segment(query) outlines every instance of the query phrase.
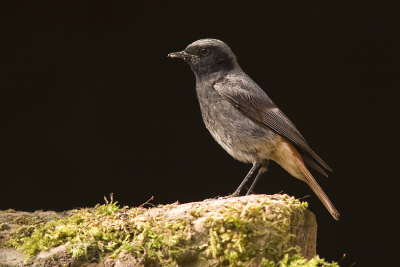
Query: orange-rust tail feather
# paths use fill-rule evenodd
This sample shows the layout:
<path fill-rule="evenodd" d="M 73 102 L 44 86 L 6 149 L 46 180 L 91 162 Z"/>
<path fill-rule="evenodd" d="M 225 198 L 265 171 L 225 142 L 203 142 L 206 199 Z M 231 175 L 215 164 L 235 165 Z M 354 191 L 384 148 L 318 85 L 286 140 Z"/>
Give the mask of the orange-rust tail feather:
<path fill-rule="evenodd" d="M 271 155 L 271 159 L 275 161 L 280 165 L 293 176 L 307 183 L 335 219 L 339 221 L 339 213 L 333 205 L 327 196 L 311 174 L 306 167 L 299 153 L 295 147 L 290 143 L 280 136 L 276 136 L 274 144 L 275 148 Z"/>
<path fill-rule="evenodd" d="M 305 166 L 303 162 L 300 157 L 295 157 L 295 161 L 299 167 L 301 171 L 306 178 L 306 180 L 304 180 L 318 197 L 331 214 L 336 220 L 340 220 L 339 219 L 340 214 L 339 213 L 333 205 L 328 197 L 319 185 Z"/>

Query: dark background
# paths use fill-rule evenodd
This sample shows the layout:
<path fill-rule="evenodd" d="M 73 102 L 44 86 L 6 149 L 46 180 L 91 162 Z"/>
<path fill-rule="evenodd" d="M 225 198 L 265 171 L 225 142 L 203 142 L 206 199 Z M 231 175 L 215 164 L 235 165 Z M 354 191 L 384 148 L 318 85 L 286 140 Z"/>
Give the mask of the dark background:
<path fill-rule="evenodd" d="M 328 179 L 314 172 L 315 176 L 341 214 L 340 222 L 336 222 L 304 182 L 296 180 L 274 163 L 255 189 L 256 193 L 272 194 L 281 192 L 301 198 L 305 196 L 319 223 L 318 254 L 328 260 L 340 261 L 344 253 L 343 266 L 392 266 L 399 236 L 398 181 L 399 120 L 398 93 L 399 48 L 397 20 L 398 12 L 393 5 L 382 2 L 375 4 L 363 2 L 356 4 L 329 2 L 258 3 L 247 1 L 118 2 L 106 6 L 99 2 L 21 1 L 2 1 L 0 5 L 0 146 L 1 209 L 34 211 L 39 209 L 60 211 L 103 203 L 103 198 L 112 192 L 121 205 L 138 206 L 154 196 L 153 204 L 199 201 L 232 193 L 251 167 L 234 160 L 214 141 L 202 122 L 195 91 L 195 79 L 188 65 L 180 60 L 166 58 L 168 53 L 182 50 L 194 40 L 210 37 L 224 40 L 235 53 L 241 66 L 268 94 L 296 125 L 313 149 L 335 170 Z"/>

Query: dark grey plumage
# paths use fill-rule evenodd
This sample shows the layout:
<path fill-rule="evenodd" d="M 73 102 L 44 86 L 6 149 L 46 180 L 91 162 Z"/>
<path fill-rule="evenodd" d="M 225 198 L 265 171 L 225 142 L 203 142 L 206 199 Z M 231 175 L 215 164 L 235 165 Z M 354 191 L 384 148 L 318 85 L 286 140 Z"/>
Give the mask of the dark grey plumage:
<path fill-rule="evenodd" d="M 304 165 L 305 164 L 327 176 L 323 168 L 332 171 L 329 167 L 310 147 L 304 138 L 289 119 L 277 107 L 267 95 L 239 66 L 235 56 L 231 50 L 224 42 L 214 39 L 203 39 L 190 44 L 184 51 L 170 54 L 168 56 L 182 58 L 191 66 L 196 78 L 196 90 L 201 109 L 203 119 L 207 128 L 218 143 L 231 155 L 239 161 L 253 163 L 253 167 L 233 195 L 237 196 L 247 181 L 259 166 L 259 171 L 247 194 L 249 194 L 262 174 L 266 171 L 270 159 L 274 160 L 295 177 L 304 181 L 309 185 L 331 213 L 334 218 L 338 220 L 339 214 L 323 191 Z"/>

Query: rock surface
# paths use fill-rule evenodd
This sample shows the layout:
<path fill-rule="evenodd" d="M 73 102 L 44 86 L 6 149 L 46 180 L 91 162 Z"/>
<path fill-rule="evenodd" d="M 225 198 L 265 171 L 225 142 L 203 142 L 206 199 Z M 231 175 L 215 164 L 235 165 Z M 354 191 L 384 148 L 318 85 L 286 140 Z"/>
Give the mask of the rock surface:
<path fill-rule="evenodd" d="M 314 215 L 296 200 L 286 195 L 252 195 L 240 197 L 213 199 L 193 203 L 169 205 L 163 207 L 151 208 L 134 218 L 130 218 L 137 226 L 150 220 L 162 220 L 167 225 L 179 222 L 187 222 L 184 231 L 184 237 L 180 236 L 175 237 L 182 240 L 176 244 L 182 244 L 182 252 L 172 259 L 167 256 L 150 258 L 147 254 L 147 250 L 143 249 L 142 254 L 134 254 L 124 251 L 120 252 L 116 258 L 111 258 L 109 254 L 105 254 L 101 261 L 99 255 L 84 255 L 74 259 L 65 244 L 52 248 L 48 251 L 42 251 L 27 259 L 23 258 L 25 254 L 5 245 L 21 225 L 32 223 L 32 217 L 37 222 L 44 223 L 55 219 L 67 217 L 73 211 L 60 213 L 52 212 L 37 212 L 31 213 L 10 211 L 0 212 L 0 266 L 111 266 L 115 267 L 130 266 L 166 266 L 166 263 L 176 266 L 198 267 L 207 266 L 228 266 L 233 264 L 245 262 L 246 266 L 259 266 L 263 259 L 278 261 L 284 253 L 299 254 L 308 259 L 313 258 L 316 254 L 316 241 L 317 225 Z M 128 219 L 125 212 L 124 220 Z M 173 232 L 170 238 L 175 238 Z M 160 261 L 166 259 L 165 263 Z"/>

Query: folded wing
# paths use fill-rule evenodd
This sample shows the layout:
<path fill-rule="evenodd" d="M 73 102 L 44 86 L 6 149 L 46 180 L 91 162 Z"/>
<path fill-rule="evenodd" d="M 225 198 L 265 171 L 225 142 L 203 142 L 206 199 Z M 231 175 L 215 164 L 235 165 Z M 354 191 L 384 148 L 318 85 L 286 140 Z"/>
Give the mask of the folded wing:
<path fill-rule="evenodd" d="M 314 161 L 318 162 L 321 166 L 330 171 L 331 171 L 330 167 L 312 150 L 304 138 L 288 118 L 272 101 L 258 85 L 247 76 L 240 76 L 230 75 L 218 81 L 214 84 L 214 87 L 224 99 L 228 101 L 235 107 L 261 125 L 262 125 L 271 129 L 289 141 L 297 147 L 305 164 L 314 169 L 327 176 L 326 172 L 318 165 Z"/>

